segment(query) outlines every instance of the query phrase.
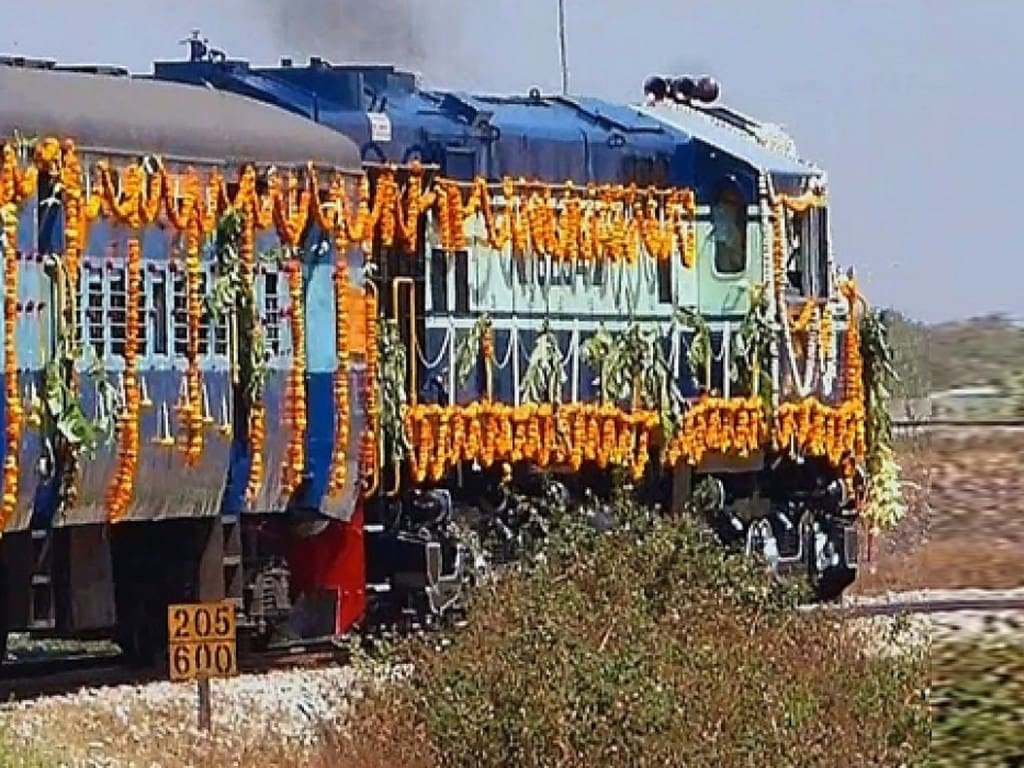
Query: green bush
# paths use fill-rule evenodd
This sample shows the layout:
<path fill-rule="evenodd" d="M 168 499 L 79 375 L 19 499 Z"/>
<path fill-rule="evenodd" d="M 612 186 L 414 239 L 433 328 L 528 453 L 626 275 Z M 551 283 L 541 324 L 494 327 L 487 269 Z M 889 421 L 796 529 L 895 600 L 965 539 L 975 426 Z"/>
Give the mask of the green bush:
<path fill-rule="evenodd" d="M 779 589 L 745 558 L 726 556 L 687 520 L 656 519 L 622 496 L 614 503 L 618 524 L 614 533 L 598 534 L 562 515 L 546 564 L 484 586 L 477 595 L 467 627 L 454 635 L 442 651 L 421 640 L 401 650 L 413 667 L 405 683 L 379 687 L 358 710 L 339 748 L 352 764 L 402 766 L 731 766 L 918 765 L 928 743 L 928 713 L 924 695 L 926 667 L 920 655 L 883 658 L 865 652 L 866 641 L 834 620 L 791 610 L 800 593 Z"/>
<path fill-rule="evenodd" d="M 939 768 L 966 766 L 981 768 L 998 768 L 1024 765 L 1024 643 L 1018 638 L 1013 642 L 947 642 L 935 646 L 933 653 L 933 676 L 931 696 L 933 707 L 933 729 L 932 766 Z"/>

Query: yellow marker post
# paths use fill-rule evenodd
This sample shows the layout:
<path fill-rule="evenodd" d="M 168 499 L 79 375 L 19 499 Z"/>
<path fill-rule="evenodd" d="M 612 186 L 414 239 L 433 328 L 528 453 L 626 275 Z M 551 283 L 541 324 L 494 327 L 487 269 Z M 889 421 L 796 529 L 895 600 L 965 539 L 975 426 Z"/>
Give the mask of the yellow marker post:
<path fill-rule="evenodd" d="M 169 661 L 171 680 L 177 682 L 194 680 L 198 683 L 199 727 L 209 731 L 211 723 L 210 679 L 237 676 L 236 622 L 235 605 L 231 600 L 212 603 L 169 605 L 168 610 Z"/>

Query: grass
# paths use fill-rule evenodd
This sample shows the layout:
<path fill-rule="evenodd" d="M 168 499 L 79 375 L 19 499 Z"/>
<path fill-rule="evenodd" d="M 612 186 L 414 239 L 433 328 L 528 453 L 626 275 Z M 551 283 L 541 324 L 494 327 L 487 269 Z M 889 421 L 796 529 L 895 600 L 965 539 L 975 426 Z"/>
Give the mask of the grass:
<path fill-rule="evenodd" d="M 931 766 L 938 768 L 969 766 L 976 768 L 1006 768 L 1024 766 L 1024 637 L 1008 642 L 963 642 L 945 643 L 935 648 L 933 654 L 932 704 L 933 710 Z"/>
<path fill-rule="evenodd" d="M 915 765 L 925 758 L 928 737 L 927 668 L 923 652 L 881 656 L 868 651 L 869 641 L 850 625 L 791 611 L 796 596 L 773 589 L 747 561 L 724 556 L 717 547 L 704 543 L 686 520 L 660 521 L 620 506 L 622 528 L 613 535 L 582 534 L 546 567 L 490 586 L 478 598 L 468 625 L 442 653 L 424 643 L 412 643 L 402 651 L 414 670 L 410 681 L 377 689 L 360 708 L 335 759 L 341 764 L 380 766 L 661 766 L 832 765 L 839 754 L 846 766 Z"/>
<path fill-rule="evenodd" d="M 855 591 L 865 594 L 904 589 L 943 588 L 1024 588 L 1024 568 L 1020 567 L 1020 549 L 1024 542 L 1024 478 L 1018 470 L 1024 439 L 1018 434 L 996 435 L 983 431 L 972 431 L 953 438 L 936 436 L 899 442 L 898 450 L 907 486 L 908 513 L 895 530 L 875 541 L 871 562 L 863 561 Z"/>

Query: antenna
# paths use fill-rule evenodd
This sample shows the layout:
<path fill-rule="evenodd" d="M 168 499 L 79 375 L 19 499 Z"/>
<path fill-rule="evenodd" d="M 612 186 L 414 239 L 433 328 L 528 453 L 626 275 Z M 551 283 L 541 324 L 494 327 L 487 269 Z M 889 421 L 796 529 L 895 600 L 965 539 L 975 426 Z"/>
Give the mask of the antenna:
<path fill-rule="evenodd" d="M 557 0 L 558 8 L 559 41 L 561 74 L 562 95 L 568 95 L 569 85 L 569 77 L 567 57 L 566 25 L 565 0 Z"/>

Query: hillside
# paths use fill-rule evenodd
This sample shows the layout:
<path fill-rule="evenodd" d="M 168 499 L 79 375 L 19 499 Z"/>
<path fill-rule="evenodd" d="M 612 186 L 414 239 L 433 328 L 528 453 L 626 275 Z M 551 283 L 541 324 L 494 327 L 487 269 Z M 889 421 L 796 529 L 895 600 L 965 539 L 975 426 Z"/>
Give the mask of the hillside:
<path fill-rule="evenodd" d="M 893 311 L 889 314 L 890 336 L 896 357 L 897 368 L 903 381 L 898 396 L 919 397 L 953 388 L 981 386 L 1007 386 L 1024 374 L 1024 329 L 1007 318 L 1000 316 L 981 317 L 961 322 L 929 325 L 914 322 Z"/>

